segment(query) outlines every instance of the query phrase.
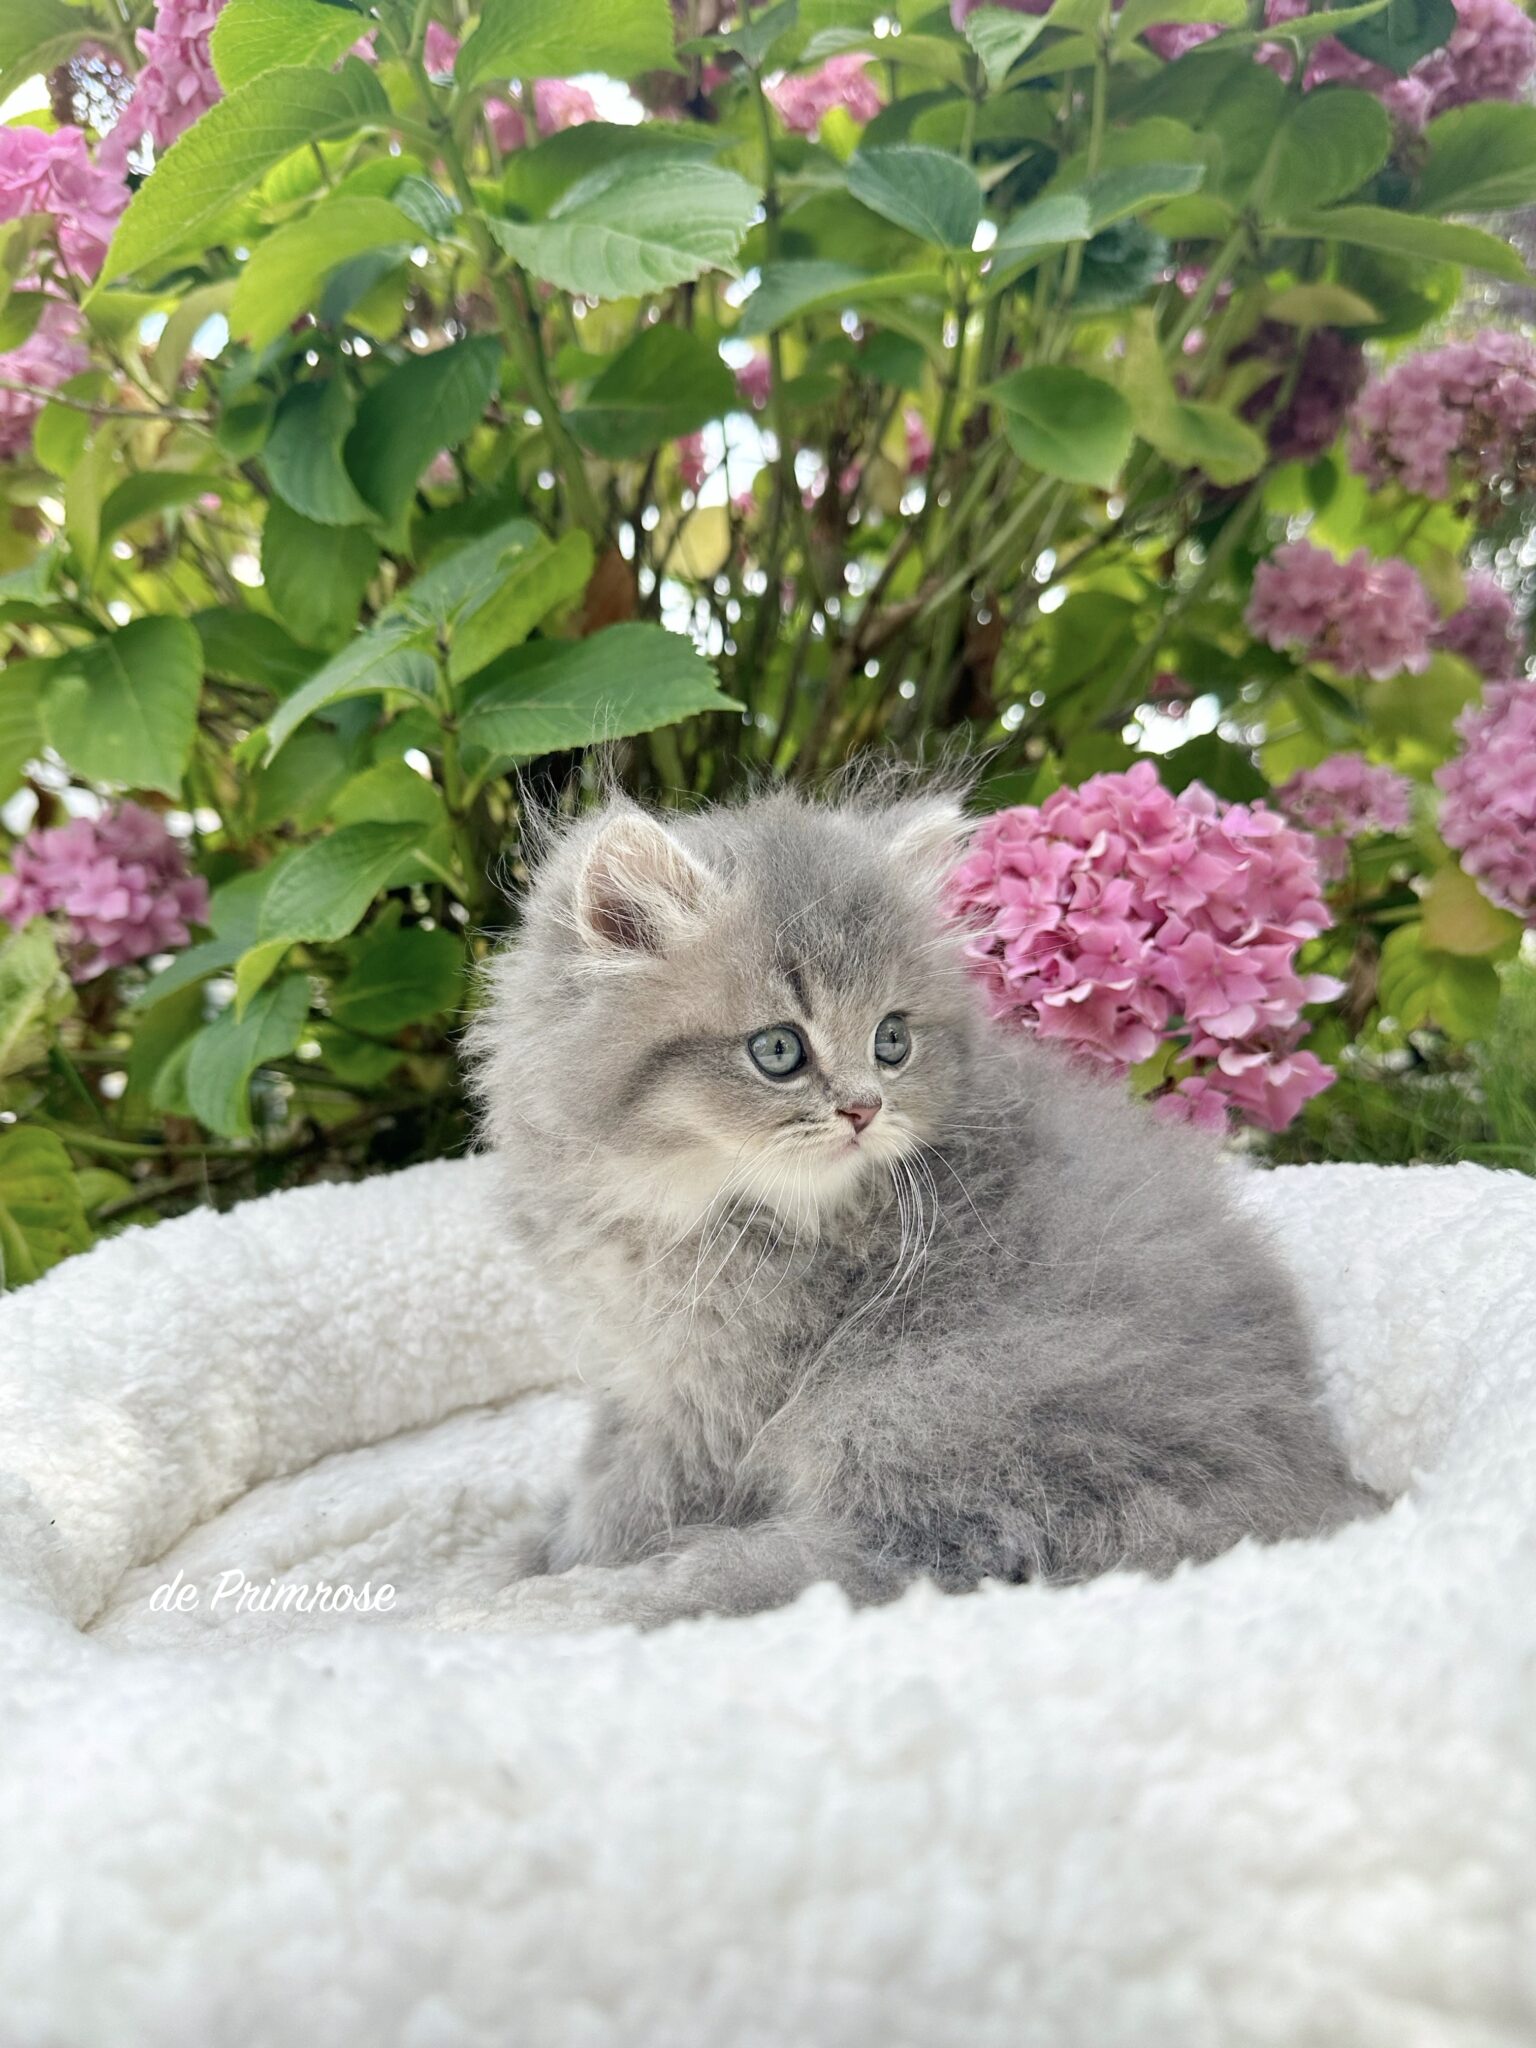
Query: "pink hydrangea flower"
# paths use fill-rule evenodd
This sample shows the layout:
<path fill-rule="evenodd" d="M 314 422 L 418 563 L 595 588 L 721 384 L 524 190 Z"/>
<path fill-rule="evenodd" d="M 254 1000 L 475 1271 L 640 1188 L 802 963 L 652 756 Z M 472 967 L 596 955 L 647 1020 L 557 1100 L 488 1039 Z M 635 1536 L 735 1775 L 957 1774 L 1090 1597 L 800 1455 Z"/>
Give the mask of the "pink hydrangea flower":
<path fill-rule="evenodd" d="M 1276 805 L 1294 822 L 1316 835 L 1320 871 L 1329 882 L 1342 879 L 1348 873 L 1350 840 L 1368 833 L 1404 833 L 1411 823 L 1412 783 L 1408 778 L 1385 766 L 1370 763 L 1359 752 L 1342 752 L 1297 772 L 1273 792 Z"/>
<path fill-rule="evenodd" d="M 1338 82 L 1376 93 L 1403 128 L 1417 132 L 1431 119 L 1453 107 L 1489 99 L 1519 100 L 1536 68 L 1536 28 L 1514 0 L 1453 0 L 1459 19 L 1445 46 L 1424 56 L 1405 78 L 1352 52 L 1336 38 L 1323 38 L 1311 47 L 1302 81 L 1306 89 Z M 1311 11 L 1310 0 L 1266 0 L 1265 19 L 1276 28 Z M 1261 44 L 1257 57 L 1288 78 L 1292 62 L 1290 50 L 1281 44 Z"/>
<path fill-rule="evenodd" d="M 1536 682 L 1521 681 L 1490 684 L 1482 705 L 1463 714 L 1457 724 L 1463 750 L 1434 776 L 1445 796 L 1438 821 L 1443 838 L 1459 855 L 1461 864 L 1492 900 L 1536 925 Z"/>
<path fill-rule="evenodd" d="M 1263 322 L 1251 339 L 1233 353 L 1234 362 L 1266 357 L 1276 363 L 1275 375 L 1251 393 L 1241 408 L 1243 417 L 1261 427 L 1277 460 L 1311 462 L 1333 445 L 1368 375 L 1363 347 L 1332 328 L 1317 328 L 1307 337 L 1290 394 L 1275 412 L 1298 348 L 1296 331 L 1279 323 Z"/>
<path fill-rule="evenodd" d="M 1523 671 L 1523 637 L 1512 600 L 1494 575 L 1476 570 L 1466 577 L 1464 606 L 1442 623 L 1433 637 L 1436 648 L 1465 658 L 1486 680 L 1513 680 Z"/>
<path fill-rule="evenodd" d="M 81 129 L 67 125 L 52 133 L 28 126 L 0 126 L 0 221 L 13 220 L 32 213 L 54 218 L 60 253 L 68 270 L 88 282 L 98 273 L 118 217 L 127 204 L 128 193 L 120 177 L 100 167 L 92 157 Z"/>
<path fill-rule="evenodd" d="M 676 443 L 679 476 L 685 490 L 696 493 L 700 490 L 708 471 L 705 435 L 701 431 L 680 438 Z"/>
<path fill-rule="evenodd" d="M 1310 839 L 1263 805 L 1224 804 L 1197 783 L 1175 797 L 1146 761 L 1053 794 L 1043 805 L 1010 807 L 983 822 L 950 885 L 949 908 L 972 931 L 965 946 L 993 1015 L 1120 1072 L 1171 1042 L 1187 1067 L 1165 1113 L 1219 1123 L 1229 1107 L 1276 1130 L 1333 1077 L 1311 1054 L 1297 1052 L 1303 1004 L 1339 993 L 1336 981 L 1296 971 L 1296 950 L 1330 924 Z"/>
<path fill-rule="evenodd" d="M 1307 91 L 1328 84 L 1343 84 L 1375 93 L 1403 130 L 1417 134 L 1429 120 L 1451 108 L 1483 100 L 1520 100 L 1536 69 L 1536 28 L 1515 0 L 1453 0 L 1459 19 L 1445 46 L 1426 55 L 1405 78 L 1356 54 L 1335 37 L 1321 38 L 1306 53 L 1302 84 Z M 1223 32 L 1215 26 L 1162 24 L 1145 30 L 1145 39 L 1157 54 L 1172 62 Z M 1264 21 L 1275 30 L 1315 10 L 1312 0 L 1265 0 Z M 1289 82 L 1295 61 L 1292 47 L 1277 40 L 1260 44 L 1255 56 Z M 954 0 L 962 18 L 972 10 L 972 0 Z"/>
<path fill-rule="evenodd" d="M 422 50 L 423 61 L 430 76 L 435 80 L 448 78 L 452 75 L 460 46 L 460 39 L 440 22 L 430 21 L 426 28 Z"/>
<path fill-rule="evenodd" d="M 120 174 L 130 153 L 147 135 L 159 155 L 223 96 L 210 53 L 210 35 L 225 0 L 160 0 L 152 26 L 138 31 L 138 47 L 145 61 L 134 81 L 133 91 L 103 149 L 103 161 Z"/>
<path fill-rule="evenodd" d="M 754 409 L 765 409 L 771 399 L 772 371 L 770 359 L 766 354 L 756 353 L 747 363 L 736 370 L 735 374 L 738 390 L 743 400 Z"/>
<path fill-rule="evenodd" d="M 102 817 L 32 832 L 16 847 L 11 874 L 0 876 L 0 920 L 18 927 L 39 916 L 58 916 L 71 978 L 79 983 L 118 966 L 188 945 L 191 925 L 208 922 L 207 883 L 188 872 L 182 850 L 158 816 L 129 801 Z"/>
<path fill-rule="evenodd" d="M 562 79 L 539 79 L 534 82 L 533 93 L 536 126 L 542 136 L 597 120 L 599 112 L 595 101 L 586 89 Z"/>
<path fill-rule="evenodd" d="M 1375 559 L 1362 547 L 1344 562 L 1306 540 L 1284 544 L 1256 569 L 1246 622 L 1254 635 L 1276 649 L 1295 649 L 1306 661 L 1326 661 L 1343 674 L 1382 680 L 1405 671 L 1420 673 L 1428 666 L 1436 613 L 1427 592 L 1410 565 L 1396 558 Z"/>
<path fill-rule="evenodd" d="M 601 118 L 595 101 L 586 89 L 562 79 L 535 79 L 532 89 L 535 128 L 542 137 Z M 523 110 L 507 100 L 493 97 L 486 100 L 483 112 L 497 148 L 504 155 L 523 147 L 527 139 L 527 126 Z M 459 38 L 441 23 L 429 22 L 423 42 L 423 60 L 429 75 L 438 80 L 451 79 L 460 46 Z"/>
<path fill-rule="evenodd" d="M 1536 344 L 1514 331 L 1485 330 L 1468 342 L 1457 342 L 1406 357 L 1368 387 L 1355 408 L 1351 461 L 1356 471 L 1377 487 L 1396 480 L 1409 490 L 1435 499 L 1448 496 L 1456 479 L 1492 485 L 1505 478 L 1524 486 L 1536 481 Z"/>
<path fill-rule="evenodd" d="M 903 417 L 906 457 L 906 470 L 909 475 L 925 474 L 931 463 L 934 450 L 933 439 L 922 414 L 916 407 L 909 406 L 904 409 Z"/>
<path fill-rule="evenodd" d="M 856 123 L 868 123 L 885 104 L 868 72 L 868 58 L 852 53 L 830 58 L 819 70 L 805 74 L 788 74 L 769 90 L 768 95 L 787 131 L 814 137 L 826 113 L 841 106 Z"/>
<path fill-rule="evenodd" d="M 79 320 L 72 306 L 57 300 L 46 307 L 33 334 L 16 349 L 0 356 L 0 380 L 28 385 L 44 391 L 54 390 L 90 367 L 90 358 L 79 340 Z M 34 425 L 47 399 L 30 393 L 0 387 L 0 459 L 12 459 L 29 448 Z"/>
<path fill-rule="evenodd" d="M 1143 31 L 1144 39 L 1154 52 L 1166 61 L 1172 62 L 1222 34 L 1221 28 L 1213 24 L 1161 24 L 1149 27 Z"/>

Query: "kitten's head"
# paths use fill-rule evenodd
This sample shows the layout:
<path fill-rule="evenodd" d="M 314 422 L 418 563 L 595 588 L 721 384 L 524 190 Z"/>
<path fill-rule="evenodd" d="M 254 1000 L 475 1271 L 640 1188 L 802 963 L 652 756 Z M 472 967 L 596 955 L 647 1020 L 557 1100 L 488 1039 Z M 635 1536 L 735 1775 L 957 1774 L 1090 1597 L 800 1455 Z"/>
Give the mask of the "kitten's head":
<path fill-rule="evenodd" d="M 726 1190 L 784 1213 L 815 1216 L 844 1203 L 901 1157 L 941 1134 L 962 1100 L 976 1010 L 957 935 L 940 916 L 941 885 L 963 838 L 959 807 L 946 797 L 823 807 L 779 792 L 738 806 L 660 820 L 624 800 L 608 803 L 559 837 L 537 870 L 518 937 L 492 969 L 489 1000 L 470 1041 L 490 1133 L 500 1148 L 559 1172 L 561 1161 L 602 1199 L 684 1226 Z"/>

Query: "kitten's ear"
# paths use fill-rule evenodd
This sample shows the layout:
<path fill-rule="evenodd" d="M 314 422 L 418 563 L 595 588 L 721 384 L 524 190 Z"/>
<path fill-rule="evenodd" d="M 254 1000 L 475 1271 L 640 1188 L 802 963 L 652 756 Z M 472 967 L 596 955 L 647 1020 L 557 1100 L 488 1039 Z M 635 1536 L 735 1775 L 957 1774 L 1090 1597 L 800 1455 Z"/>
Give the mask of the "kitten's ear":
<path fill-rule="evenodd" d="M 576 885 L 576 917 L 582 939 L 594 950 L 605 953 L 664 950 L 669 940 L 684 934 L 703 914 L 715 889 L 712 878 L 661 824 L 640 811 L 622 813 L 602 828 L 589 851 Z"/>
<path fill-rule="evenodd" d="M 944 874 L 959 860 L 974 822 L 965 815 L 957 798 L 937 796 L 899 805 L 894 809 L 890 853 L 897 862 L 931 874 Z"/>

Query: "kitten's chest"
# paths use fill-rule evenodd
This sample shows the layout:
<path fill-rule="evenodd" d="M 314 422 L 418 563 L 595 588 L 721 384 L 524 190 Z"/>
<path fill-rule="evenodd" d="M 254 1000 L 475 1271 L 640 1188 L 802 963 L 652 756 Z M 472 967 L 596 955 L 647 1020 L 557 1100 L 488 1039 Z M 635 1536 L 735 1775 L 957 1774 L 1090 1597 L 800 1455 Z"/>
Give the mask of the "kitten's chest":
<path fill-rule="evenodd" d="M 643 1238 L 612 1233 L 592 1243 L 570 1269 L 577 1277 L 568 1304 L 580 1330 L 577 1364 L 588 1382 L 619 1398 L 632 1410 L 660 1414 L 677 1407 L 705 1417 L 722 1446 L 736 1434 L 753 1435 L 791 1393 L 806 1365 L 832 1337 L 867 1276 L 866 1262 L 831 1247 L 786 1243 L 773 1232 L 737 1227 L 676 1244 L 649 1245 Z"/>

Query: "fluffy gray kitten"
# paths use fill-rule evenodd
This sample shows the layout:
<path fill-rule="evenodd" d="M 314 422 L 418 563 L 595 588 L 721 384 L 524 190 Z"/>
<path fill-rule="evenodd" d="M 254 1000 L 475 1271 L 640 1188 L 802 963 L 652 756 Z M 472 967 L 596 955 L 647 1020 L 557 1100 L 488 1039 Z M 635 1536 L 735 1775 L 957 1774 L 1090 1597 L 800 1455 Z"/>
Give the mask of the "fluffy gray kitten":
<path fill-rule="evenodd" d="M 834 1580 L 858 1601 L 884 1599 L 919 1574 L 959 1591 L 984 1579 L 1074 1581 L 1121 1566 L 1158 1573 L 1236 1544 L 1324 1532 L 1368 1505 L 1319 1406 L 1307 1338 L 1288 1280 L 1233 1202 L 1214 1148 L 987 1020 L 939 902 L 964 827 L 945 798 L 824 806 L 780 793 L 663 822 L 614 800 L 558 835 L 537 870 L 516 940 L 495 960 L 471 1048 L 488 1133 L 501 1156 L 518 1236 L 560 1299 L 561 1339 L 598 1404 L 575 1487 L 520 1562 L 529 1573 L 616 1566 L 608 1607 L 646 1625 L 700 1611 L 743 1613 L 786 1601 L 813 1580 Z"/>

